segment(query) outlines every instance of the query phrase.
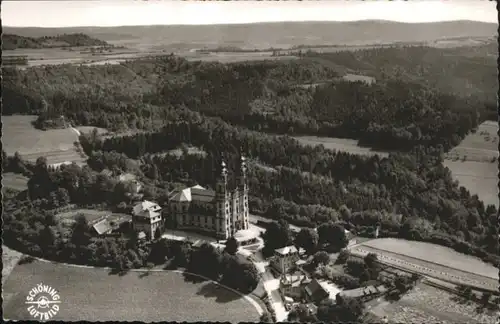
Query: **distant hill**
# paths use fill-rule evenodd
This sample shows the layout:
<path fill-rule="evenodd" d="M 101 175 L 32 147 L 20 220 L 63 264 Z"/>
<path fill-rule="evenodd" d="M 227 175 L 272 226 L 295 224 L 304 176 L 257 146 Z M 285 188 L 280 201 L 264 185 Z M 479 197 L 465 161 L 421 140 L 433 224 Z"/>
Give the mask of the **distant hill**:
<path fill-rule="evenodd" d="M 112 45 L 104 41 L 94 38 L 82 33 L 63 34 L 59 34 L 55 36 L 46 36 L 36 37 L 22 36 L 15 34 L 4 33 L 2 36 L 2 50 L 12 50 L 20 48 L 27 49 L 32 49 L 62 47 L 98 46 L 111 47 Z"/>
<path fill-rule="evenodd" d="M 25 28 L 11 27 L 4 27 L 4 33 L 10 33 L 30 37 L 38 37 L 46 35 L 56 35 L 64 33 L 81 33 L 116 44 L 137 45 L 149 47 L 180 48 L 228 46 L 248 49 L 279 48 L 286 48 L 302 45 L 310 46 L 325 45 L 357 45 L 402 42 L 423 42 L 453 38 L 494 38 L 497 33 L 497 24 L 471 21 L 461 21 L 426 23 L 405 23 L 375 20 L 365 20 L 349 22 L 293 22 L 217 25 L 130 26 L 112 27 L 39 28 L 29 27 Z"/>

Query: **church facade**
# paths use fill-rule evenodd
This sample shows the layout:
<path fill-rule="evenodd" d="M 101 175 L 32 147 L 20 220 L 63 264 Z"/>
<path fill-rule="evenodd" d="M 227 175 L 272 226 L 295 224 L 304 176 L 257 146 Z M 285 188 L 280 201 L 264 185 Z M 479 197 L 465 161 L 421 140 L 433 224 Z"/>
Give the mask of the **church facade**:
<path fill-rule="evenodd" d="M 216 182 L 215 191 L 203 187 L 198 185 L 180 190 L 172 192 L 169 197 L 169 218 L 171 218 L 173 227 L 180 230 L 192 230 L 204 233 L 214 237 L 219 240 L 225 240 L 232 236 L 239 230 L 247 230 L 249 227 L 249 216 L 247 172 L 246 162 L 244 157 L 242 157 L 236 180 L 237 184 L 235 188 L 230 188 L 226 164 L 222 162 L 220 174 Z"/>

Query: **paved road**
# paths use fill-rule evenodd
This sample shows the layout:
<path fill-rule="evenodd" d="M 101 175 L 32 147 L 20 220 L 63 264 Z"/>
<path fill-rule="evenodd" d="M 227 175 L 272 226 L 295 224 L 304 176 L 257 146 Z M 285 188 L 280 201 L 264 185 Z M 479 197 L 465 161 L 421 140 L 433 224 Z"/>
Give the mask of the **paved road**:
<path fill-rule="evenodd" d="M 261 278 L 264 288 L 270 297 L 270 302 L 274 309 L 276 314 L 276 318 L 278 322 L 286 321 L 288 316 L 288 312 L 285 308 L 283 299 L 279 293 L 279 279 L 274 278 L 274 277 L 268 268 L 269 262 L 264 259 L 260 250 L 263 246 L 262 240 L 259 240 L 260 245 L 257 249 L 252 248 L 255 252 L 240 248 L 238 252 L 246 257 L 255 264 L 257 269 L 261 275 Z"/>

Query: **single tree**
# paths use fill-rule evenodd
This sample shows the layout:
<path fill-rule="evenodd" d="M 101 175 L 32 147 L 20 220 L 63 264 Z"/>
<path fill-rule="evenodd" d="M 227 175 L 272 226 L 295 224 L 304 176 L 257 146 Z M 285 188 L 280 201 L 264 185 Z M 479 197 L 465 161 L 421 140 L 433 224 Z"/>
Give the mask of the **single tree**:
<path fill-rule="evenodd" d="M 319 251 L 315 253 L 313 257 L 313 262 L 316 266 L 319 265 L 327 265 L 330 261 L 330 257 L 328 253 L 324 251 Z"/>
<path fill-rule="evenodd" d="M 226 241 L 225 252 L 226 252 L 231 255 L 235 255 L 238 250 L 238 241 L 232 236 Z"/>
<path fill-rule="evenodd" d="M 309 254 L 314 253 L 314 252 L 317 248 L 319 240 L 319 237 L 317 233 L 314 229 L 307 228 L 303 228 L 298 234 L 295 239 L 295 245 L 300 248 L 302 248 Z"/>

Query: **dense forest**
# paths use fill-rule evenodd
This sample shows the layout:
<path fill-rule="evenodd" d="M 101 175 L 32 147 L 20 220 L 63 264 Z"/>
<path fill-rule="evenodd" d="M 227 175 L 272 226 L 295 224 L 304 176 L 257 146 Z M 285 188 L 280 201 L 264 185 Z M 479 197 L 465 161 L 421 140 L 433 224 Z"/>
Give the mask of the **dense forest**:
<path fill-rule="evenodd" d="M 318 135 L 359 139 L 362 144 L 373 147 L 408 151 L 416 145 L 443 145 L 446 150 L 456 145 L 467 132 L 484 119 L 496 119 L 496 93 L 491 85 L 496 83 L 495 60 L 475 53 L 479 49 L 472 49 L 468 55 L 462 53 L 463 49 L 447 50 L 422 47 L 401 48 L 386 48 L 321 54 L 309 53 L 297 60 L 223 64 L 211 62 L 190 62 L 175 56 L 140 59 L 113 66 L 49 66 L 24 70 L 4 69 L 4 102 L 9 102 L 3 114 L 30 113 L 40 115 L 39 126 L 51 127 L 47 120 L 63 114 L 76 125 L 93 125 L 113 130 L 134 129 L 151 130 L 169 119 L 170 111 L 185 108 L 210 116 L 219 117 L 230 123 L 255 130 L 276 133 Z M 338 76 L 347 71 L 375 77 L 377 81 L 372 85 L 344 80 Z M 303 84 L 313 85 L 304 89 Z"/>
<path fill-rule="evenodd" d="M 34 49 L 60 47 L 72 47 L 91 46 L 112 47 L 112 45 L 106 42 L 81 33 L 76 33 L 72 34 L 65 34 L 54 36 L 46 36 L 34 38 L 32 37 L 28 37 L 11 34 L 2 34 L 2 50 L 28 49 Z"/>
<path fill-rule="evenodd" d="M 33 165 L 16 156 L 4 159 L 4 169 L 29 174 L 29 206 L 46 209 L 61 207 L 69 203 L 86 206 L 100 204 L 125 210 L 130 207 L 129 188 L 99 172 L 105 169 L 136 174 L 144 183 L 144 197 L 163 204 L 167 203 L 167 193 L 178 186 L 198 184 L 213 187 L 222 159 L 234 170 L 241 150 L 249 159 L 250 207 L 252 213 L 311 227 L 330 222 L 341 222 L 361 235 L 371 235 L 376 225 L 381 225 L 381 235 L 433 242 L 452 247 L 458 251 L 475 255 L 490 263 L 499 263 L 496 206 L 487 206 L 452 179 L 449 169 L 443 166 L 443 153 L 459 143 L 463 137 L 485 119 L 497 118 L 494 75 L 495 60 L 484 59 L 477 65 L 480 59 L 462 49 L 437 50 L 420 47 L 407 47 L 321 54 L 309 53 L 297 60 L 235 63 L 191 62 L 175 56 L 139 59 L 118 65 L 96 66 L 49 66 L 19 70 L 4 68 L 4 114 L 37 114 L 39 128 L 49 127 L 53 118 L 63 115 L 74 124 L 103 127 L 113 131 L 132 130 L 132 135 L 102 138 L 95 133 L 81 136 L 80 141 L 89 158 L 88 167 L 68 166 L 56 171 L 45 169 L 43 158 Z M 296 134 L 324 135 L 358 139 L 367 146 L 400 151 L 383 158 L 379 156 L 367 157 L 332 151 L 320 146 L 304 146 L 289 136 Z M 19 228 L 33 226 L 17 213 L 5 218 L 5 229 L 21 236 Z M 347 68 L 350 73 L 362 73 L 376 78 L 376 83 L 350 82 L 340 78 Z M 185 145 L 198 147 L 205 154 L 188 154 L 186 150 L 179 156 L 164 153 Z M 453 77 L 456 72 L 466 73 L 462 79 Z M 437 57 L 438 66 L 426 56 Z M 380 63 L 382 56 L 388 63 Z"/>

